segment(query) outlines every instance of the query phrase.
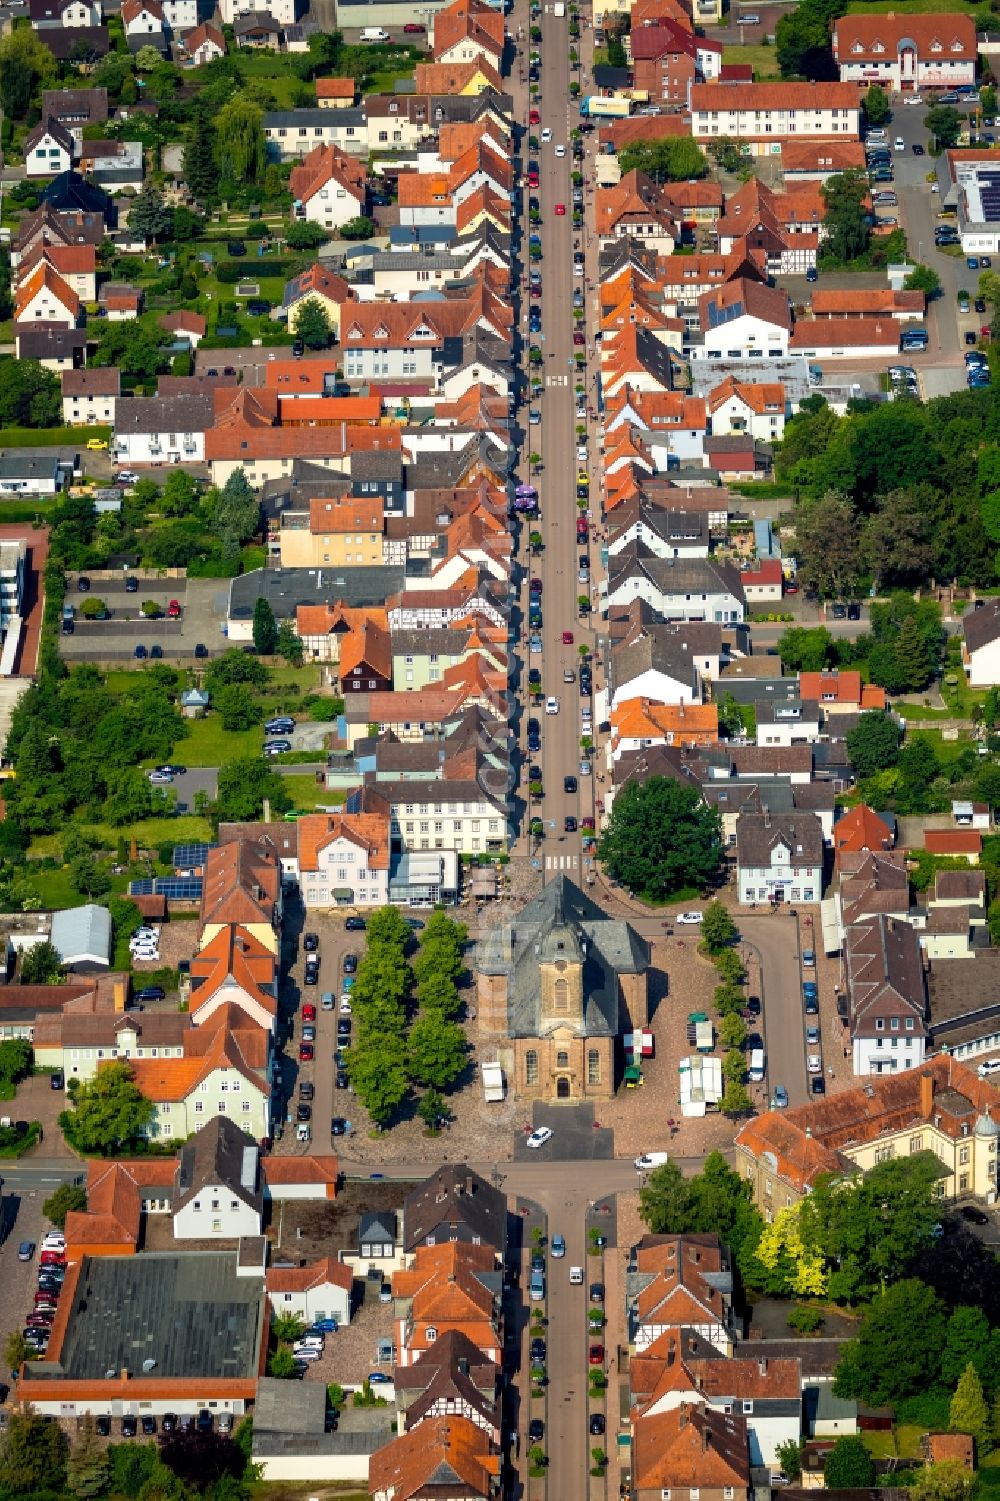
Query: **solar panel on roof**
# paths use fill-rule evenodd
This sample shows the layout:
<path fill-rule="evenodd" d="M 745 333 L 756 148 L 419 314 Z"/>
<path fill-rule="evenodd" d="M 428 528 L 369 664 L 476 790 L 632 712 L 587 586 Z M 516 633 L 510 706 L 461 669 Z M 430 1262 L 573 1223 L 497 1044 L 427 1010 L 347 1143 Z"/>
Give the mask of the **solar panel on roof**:
<path fill-rule="evenodd" d="M 207 843 L 181 844 L 173 848 L 172 862 L 175 867 L 191 867 L 205 864 L 209 850 L 217 847 L 216 845 Z"/>
<path fill-rule="evenodd" d="M 203 892 L 203 881 L 201 877 L 162 877 L 156 879 L 154 883 L 155 894 L 174 900 L 201 900 Z"/>
<path fill-rule="evenodd" d="M 130 896 L 148 896 L 154 894 L 154 882 L 150 879 L 138 879 L 130 882 L 128 892 Z"/>

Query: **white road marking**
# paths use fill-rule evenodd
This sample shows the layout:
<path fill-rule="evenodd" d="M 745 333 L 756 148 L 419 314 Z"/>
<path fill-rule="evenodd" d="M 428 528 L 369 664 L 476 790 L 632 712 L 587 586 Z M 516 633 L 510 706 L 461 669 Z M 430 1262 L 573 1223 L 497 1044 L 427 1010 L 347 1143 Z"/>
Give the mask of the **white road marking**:
<path fill-rule="evenodd" d="M 579 857 L 575 855 L 546 855 L 545 866 L 546 870 L 553 871 L 573 870 L 578 869 Z"/>

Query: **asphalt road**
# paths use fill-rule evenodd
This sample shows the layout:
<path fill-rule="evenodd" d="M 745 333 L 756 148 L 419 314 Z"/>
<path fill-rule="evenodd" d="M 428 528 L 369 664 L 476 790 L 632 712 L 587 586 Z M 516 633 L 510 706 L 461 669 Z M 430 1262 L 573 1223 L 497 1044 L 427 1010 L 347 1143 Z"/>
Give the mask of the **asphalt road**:
<path fill-rule="evenodd" d="M 740 924 L 743 939 L 757 950 L 762 961 L 763 977 L 762 1003 L 769 1089 L 772 1095 L 777 1084 L 785 1085 L 791 1106 L 806 1104 L 809 1098 L 805 1058 L 805 1042 L 797 925 L 786 909 L 773 915 L 769 912 L 742 918 Z"/>
<path fill-rule="evenodd" d="M 588 623 L 577 618 L 577 597 L 588 589 L 577 581 L 580 554 L 588 552 L 595 566 L 597 546 L 576 543 L 576 457 L 572 297 L 574 288 L 584 289 L 584 278 L 573 278 L 573 250 L 570 130 L 576 122 L 569 96 L 569 44 L 565 19 L 557 19 L 546 5 L 542 20 L 541 125 L 531 128 L 539 137 L 544 126 L 552 130 L 552 140 L 538 149 L 540 188 L 524 195 L 540 198 L 542 250 L 542 300 L 542 338 L 531 337 L 543 350 L 544 395 L 541 400 L 542 424 L 530 429 L 528 447 L 541 453 L 543 464 L 536 482 L 540 497 L 544 551 L 531 565 L 531 575 L 542 580 L 543 651 L 526 660 L 525 668 L 540 666 L 544 693 L 559 699 L 558 715 L 531 709 L 541 726 L 542 752 L 527 759 L 542 766 L 544 799 L 539 810 L 547 828 L 537 856 L 542 862 L 546 881 L 562 872 L 579 882 L 583 876 L 580 832 L 564 833 L 565 816 L 594 816 L 595 777 L 580 775 L 581 701 L 577 682 L 564 683 L 564 671 L 579 668 L 581 642 L 593 649 L 594 635 Z M 520 0 L 513 21 L 527 27 L 527 6 Z M 578 792 L 565 792 L 564 777 L 577 777 Z M 526 298 L 521 308 L 522 328 L 528 343 Z M 562 643 L 563 631 L 572 631 L 573 643 Z M 565 147 L 565 157 L 554 155 L 557 144 Z M 565 205 L 566 215 L 555 214 L 556 204 Z M 592 474 L 596 494 L 597 474 Z"/>

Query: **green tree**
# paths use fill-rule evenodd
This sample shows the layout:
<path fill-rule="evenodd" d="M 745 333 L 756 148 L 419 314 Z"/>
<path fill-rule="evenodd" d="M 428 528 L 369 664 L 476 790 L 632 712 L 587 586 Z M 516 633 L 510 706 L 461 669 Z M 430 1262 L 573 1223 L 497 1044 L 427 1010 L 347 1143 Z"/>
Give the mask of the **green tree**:
<path fill-rule="evenodd" d="M 737 929 L 730 913 L 720 901 L 712 900 L 703 911 L 701 929 L 701 948 L 704 953 L 712 955 L 731 945 L 738 936 Z"/>
<path fill-rule="evenodd" d="M 887 714 L 881 711 L 870 711 L 861 715 L 856 724 L 847 734 L 846 743 L 852 766 L 858 778 L 866 778 L 895 765 L 899 755 L 899 730 L 895 721 Z"/>
<path fill-rule="evenodd" d="M 301 666 L 304 654 L 304 648 L 302 640 L 297 634 L 294 626 L 288 621 L 282 621 L 278 628 L 274 651 L 293 666 Z"/>
<path fill-rule="evenodd" d="M 60 1113 L 60 1125 L 75 1146 L 82 1152 L 106 1153 L 140 1140 L 155 1113 L 155 1106 L 142 1095 L 134 1081 L 130 1070 L 125 1063 L 112 1062 L 103 1066 L 95 1076 L 81 1085 L 74 1098 L 74 1108 Z"/>
<path fill-rule="evenodd" d="M 94 1419 L 90 1413 L 85 1413 L 77 1437 L 71 1448 L 66 1464 L 66 1485 L 70 1494 L 84 1501 L 100 1496 L 109 1488 L 111 1477 L 111 1460 L 107 1449 L 98 1439 Z"/>
<path fill-rule="evenodd" d="M 218 174 L 215 158 L 215 131 L 207 108 L 202 106 L 195 109 L 190 136 L 184 151 L 184 177 L 192 196 L 198 204 L 207 207 L 216 199 L 218 184 Z"/>
<path fill-rule="evenodd" d="M 258 183 L 262 178 L 266 165 L 266 145 L 263 128 L 263 113 L 259 106 L 236 95 L 221 107 L 215 118 L 216 162 L 223 180 L 241 186 Z"/>
<path fill-rule="evenodd" d="M 353 1088 L 375 1124 L 383 1127 L 406 1098 L 409 1088 L 406 1042 L 402 1035 L 389 1032 L 380 1037 L 374 1036 L 368 1039 L 361 1035 L 356 1045 L 349 1050 L 347 1071 Z"/>
<path fill-rule="evenodd" d="M 955 1460 L 941 1463 L 926 1465 L 918 1470 L 909 1489 L 914 1501 L 969 1501 L 976 1484 L 976 1474 Z"/>
<path fill-rule="evenodd" d="M 973 1363 L 982 1378 L 983 1372 L 977 1359 L 988 1351 L 991 1327 L 981 1308 L 961 1305 L 953 1309 L 948 1321 L 945 1341 L 941 1362 L 941 1380 L 948 1389 L 954 1389 L 969 1363 Z"/>
<path fill-rule="evenodd" d="M 872 679 L 892 695 L 918 691 L 926 687 L 933 675 L 935 663 L 930 649 L 915 619 L 910 617 L 902 621 L 896 639 L 877 642 L 869 651 L 869 668 Z"/>
<path fill-rule="evenodd" d="M 62 1492 L 65 1485 L 68 1442 L 59 1425 L 53 1418 L 40 1416 L 30 1407 L 9 1412 L 6 1431 L 0 1438 L 0 1492 L 25 1497 L 33 1492 Z"/>
<path fill-rule="evenodd" d="M 285 232 L 286 243 L 292 250 L 313 250 L 326 243 L 331 237 L 330 232 L 317 224 L 304 220 L 294 222 L 288 226 Z"/>
<path fill-rule="evenodd" d="M 928 576 L 933 564 L 934 551 L 926 497 L 911 492 L 898 490 L 879 498 L 876 511 L 866 519 L 861 530 L 860 553 L 862 562 L 872 575 L 874 586 L 879 590 L 918 584 Z"/>
<path fill-rule="evenodd" d="M 695 141 L 689 137 L 677 136 L 646 142 L 639 142 L 623 148 L 619 160 L 623 176 L 633 170 L 645 173 L 656 183 L 701 179 L 708 173 L 708 162 Z"/>
<path fill-rule="evenodd" d="M 267 666 L 253 656 L 243 652 L 236 648 L 231 648 L 220 657 L 213 660 L 206 675 L 206 683 L 212 693 L 217 693 L 223 686 L 233 683 L 247 683 L 259 690 L 265 689 L 271 679 Z"/>
<path fill-rule="evenodd" d="M 958 138 L 965 125 L 965 120 L 958 110 L 948 105 L 939 105 L 929 110 L 922 123 L 933 138 L 932 148 L 951 149 L 957 145 Z"/>
<path fill-rule="evenodd" d="M 221 489 L 215 494 L 211 509 L 213 531 L 223 539 L 231 536 L 240 544 L 256 534 L 260 524 L 260 498 L 250 485 L 242 466 L 234 470 Z"/>
<path fill-rule="evenodd" d="M 702 885 L 716 873 L 722 854 L 721 823 L 718 813 L 704 804 L 697 789 L 663 777 L 653 777 L 644 782 L 630 781 L 616 796 L 609 822 L 600 840 L 599 855 L 610 876 L 647 900 L 666 900 L 685 888 Z"/>
<path fill-rule="evenodd" d="M 31 985 L 58 983 L 62 978 L 62 959 L 55 947 L 48 940 L 34 945 L 21 956 L 21 983 Z"/>
<path fill-rule="evenodd" d="M 730 1013 L 722 1017 L 718 1030 L 720 1041 L 724 1047 L 731 1050 L 742 1048 L 745 1044 L 748 1034 L 746 1024 L 738 1013 Z"/>
<path fill-rule="evenodd" d="M 168 360 L 160 346 L 159 339 L 151 334 L 146 325 L 137 321 L 116 322 L 104 319 L 93 356 L 89 363 L 102 367 L 117 367 L 123 375 L 129 375 L 144 381 L 150 380 L 158 373 L 167 370 Z"/>
<path fill-rule="evenodd" d="M 0 1084 L 9 1087 L 14 1086 L 31 1072 L 33 1057 L 31 1044 L 25 1039 L 11 1039 L 0 1043 Z"/>
<path fill-rule="evenodd" d="M 826 233 L 824 253 L 841 262 L 851 262 L 864 255 L 870 246 L 871 230 L 867 217 L 867 201 L 871 186 L 860 170 L 831 175 L 820 188 L 825 207 L 824 218 Z"/>
<path fill-rule="evenodd" d="M 21 1331 L 15 1330 L 8 1334 L 5 1341 L 4 1350 L 4 1360 L 8 1370 L 17 1371 L 24 1362 L 28 1359 L 29 1353 L 27 1344 Z"/>
<path fill-rule="evenodd" d="M 782 633 L 777 645 L 783 668 L 792 671 L 822 671 L 836 662 L 836 642 L 826 627 L 807 628 L 803 627 L 791 627 Z"/>
<path fill-rule="evenodd" d="M 890 110 L 890 102 L 885 90 L 879 84 L 873 84 L 868 89 L 864 103 L 865 115 L 869 126 L 880 126 L 889 118 Z"/>
<path fill-rule="evenodd" d="M 277 1314 L 272 1318 L 270 1331 L 273 1338 L 278 1342 L 293 1344 L 304 1332 L 305 1326 L 302 1320 L 296 1314 Z"/>
<path fill-rule="evenodd" d="M 440 1093 L 435 1088 L 429 1088 L 422 1095 L 417 1105 L 417 1112 L 429 1130 L 434 1130 L 443 1118 L 446 1109 L 444 1100 Z"/>
<path fill-rule="evenodd" d="M 341 239 L 352 241 L 367 240 L 378 231 L 375 223 L 370 217 L 363 215 L 358 215 L 344 222 L 340 227 L 338 233 Z"/>
<path fill-rule="evenodd" d="M 84 1212 L 87 1206 L 87 1196 L 85 1188 L 81 1185 L 65 1183 L 59 1186 L 43 1205 L 43 1213 L 49 1221 L 60 1230 L 64 1228 L 67 1216 L 71 1212 Z"/>
<path fill-rule="evenodd" d="M 892 1404 L 914 1393 L 932 1390 L 937 1384 L 946 1329 L 946 1310 L 936 1294 L 919 1279 L 905 1279 L 878 1293 L 864 1312 L 858 1335 L 844 1347 L 835 1374 L 834 1390 L 836 1395 L 874 1405 Z M 920 1339 L 913 1338 L 915 1329 L 920 1331 Z"/>
<path fill-rule="evenodd" d="M 826 1459 L 824 1467 L 824 1486 L 830 1489 L 870 1489 L 875 1483 L 874 1460 L 861 1438 L 855 1435 L 845 1435 L 838 1438 Z"/>
<path fill-rule="evenodd" d="M 162 192 L 151 182 L 145 185 L 133 201 L 129 209 L 129 225 L 132 230 L 154 243 L 171 235 L 173 216 L 170 207 L 165 203 Z"/>
<path fill-rule="evenodd" d="M 831 30 L 833 21 L 846 11 L 846 0 L 804 0 L 794 11 L 781 15 L 775 33 L 778 66 L 783 78 L 805 77 L 811 80 L 835 80 L 838 76 L 837 66 L 832 57 Z"/>
<path fill-rule="evenodd" d="M 729 1117 L 734 1117 L 745 1113 L 752 1108 L 752 1101 L 748 1091 L 740 1079 L 733 1077 L 727 1077 L 719 1104 L 720 1112 Z"/>
<path fill-rule="evenodd" d="M 787 1478 L 794 1485 L 801 1475 L 803 1446 L 802 1441 L 794 1440 L 789 1440 L 777 1446 L 776 1451 L 776 1456 L 781 1471 Z"/>
<path fill-rule="evenodd" d="M 853 592 L 861 566 L 859 546 L 860 534 L 856 513 L 850 501 L 840 494 L 829 492 L 819 499 L 804 504 L 797 514 L 794 546 L 800 581 L 826 598 L 837 598 Z"/>
<path fill-rule="evenodd" d="M 221 689 L 215 698 L 215 707 L 219 713 L 223 729 L 227 731 L 243 731 L 253 727 L 263 721 L 263 706 L 249 686 L 244 684 L 232 684 Z"/>
<path fill-rule="evenodd" d="M 923 292 L 929 300 L 934 297 L 940 292 L 941 286 L 940 278 L 934 269 L 924 264 L 916 264 L 907 277 L 904 284 L 905 290 L 915 290 Z"/>
<path fill-rule="evenodd" d="M 56 426 L 61 420 L 61 401 L 59 383 L 56 376 L 37 361 L 28 359 L 7 359 L 0 362 L 0 422 L 2 426 L 45 427 Z"/>
<path fill-rule="evenodd" d="M 974 1365 L 971 1361 L 962 1373 L 951 1400 L 949 1411 L 949 1426 L 951 1431 L 970 1434 L 974 1437 L 981 1451 L 989 1446 L 990 1435 L 989 1412 L 980 1380 Z"/>
<path fill-rule="evenodd" d="M 295 311 L 293 333 L 312 349 L 325 348 L 329 345 L 332 331 L 329 316 L 322 302 L 318 298 L 310 297 L 303 300 Z"/>
<path fill-rule="evenodd" d="M 466 1065 L 468 1046 L 464 1031 L 457 1023 L 447 1020 L 440 1012 L 430 1011 L 419 1016 L 410 1030 L 408 1044 L 410 1077 L 418 1084 L 443 1089 L 454 1083 L 461 1074 Z"/>
<path fill-rule="evenodd" d="M 36 91 L 54 81 L 56 74 L 56 63 L 53 55 L 30 26 L 17 27 L 0 40 L 0 105 L 6 115 L 16 120 L 24 119 L 30 109 Z"/>
<path fill-rule="evenodd" d="M 264 758 L 244 757 L 225 764 L 219 769 L 214 813 L 220 822 L 251 822 L 261 818 L 265 801 L 269 802 L 273 814 L 285 813 L 292 805 L 292 799 L 283 778 Z"/>
<path fill-rule="evenodd" d="M 273 655 L 277 643 L 278 629 L 272 607 L 267 599 L 262 594 L 255 603 L 252 624 L 253 643 L 257 652 L 262 655 Z"/>
<path fill-rule="evenodd" d="M 296 1374 L 296 1368 L 295 1357 L 289 1345 L 280 1343 L 277 1348 L 270 1356 L 268 1360 L 268 1374 L 272 1377 L 278 1379 L 292 1379 Z"/>

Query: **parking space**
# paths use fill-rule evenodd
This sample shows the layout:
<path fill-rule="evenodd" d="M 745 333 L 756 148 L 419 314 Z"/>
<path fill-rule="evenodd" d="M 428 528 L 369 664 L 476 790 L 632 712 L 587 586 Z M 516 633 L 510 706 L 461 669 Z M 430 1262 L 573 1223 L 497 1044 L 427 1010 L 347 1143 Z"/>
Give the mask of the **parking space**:
<path fill-rule="evenodd" d="M 70 662 L 107 658 L 135 659 L 136 648 L 140 646 L 150 655 L 155 647 L 164 659 L 216 655 L 228 649 L 229 644 L 223 632 L 228 606 L 228 580 L 165 578 L 136 571 L 108 576 L 96 573 L 86 574 L 90 588 L 80 592 L 77 574 L 68 576 L 66 602 L 75 611 L 73 635 L 59 635 L 61 654 Z M 108 620 L 90 620 L 81 612 L 87 600 L 99 601 L 111 612 Z M 162 614 L 151 620 L 142 614 L 143 602 L 155 602 Z M 169 613 L 173 601 L 180 610 L 180 615 L 172 619 Z M 125 579 L 134 577 L 137 588 L 130 590 Z"/>
<path fill-rule="evenodd" d="M 25 1316 L 31 1307 L 37 1279 L 37 1248 L 47 1227 L 42 1211 L 42 1204 L 56 1186 L 20 1188 L 8 1181 L 3 1196 L 3 1227 L 0 1231 L 0 1331 L 4 1335 L 22 1328 Z M 33 1242 L 36 1249 L 30 1262 L 23 1262 L 18 1259 L 18 1247 L 23 1240 Z"/>

